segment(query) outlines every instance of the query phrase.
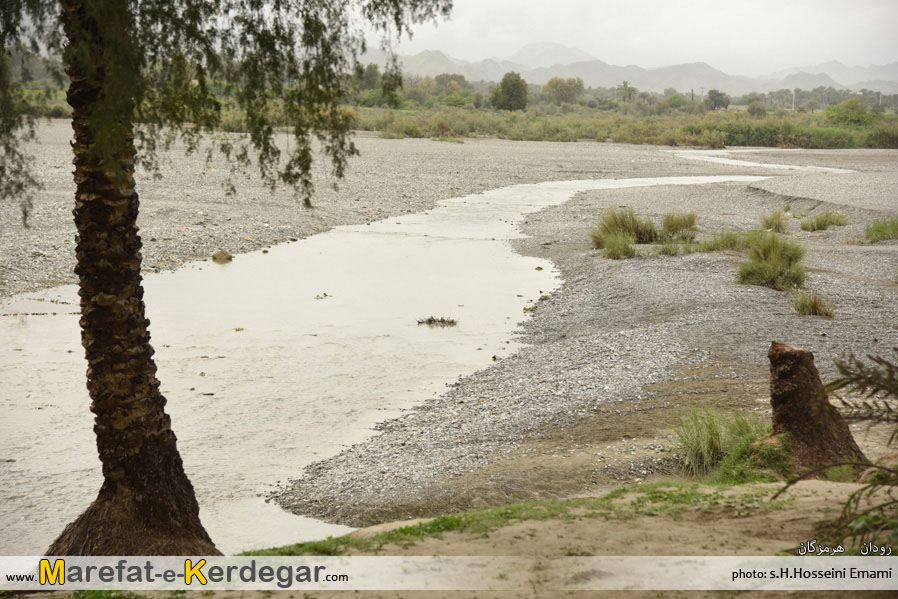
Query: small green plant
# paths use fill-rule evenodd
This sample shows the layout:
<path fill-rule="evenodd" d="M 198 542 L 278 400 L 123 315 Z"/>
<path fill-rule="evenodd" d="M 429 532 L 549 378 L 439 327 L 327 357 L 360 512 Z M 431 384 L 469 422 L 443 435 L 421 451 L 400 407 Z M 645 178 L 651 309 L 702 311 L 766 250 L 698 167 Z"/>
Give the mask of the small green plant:
<path fill-rule="evenodd" d="M 662 238 L 668 240 L 677 240 L 687 242 L 692 242 L 695 238 L 697 216 L 695 212 L 687 213 L 669 213 L 664 215 L 662 223 Z"/>
<path fill-rule="evenodd" d="M 788 229 L 784 212 L 781 210 L 776 210 L 766 215 L 762 215 L 761 220 L 762 227 L 766 230 L 772 231 L 778 233 L 786 233 Z"/>
<path fill-rule="evenodd" d="M 675 450 L 681 469 L 688 475 L 698 477 L 710 477 L 717 483 L 739 483 L 751 480 L 767 480 L 785 472 L 787 446 L 779 441 L 772 442 L 764 438 L 770 431 L 770 423 L 760 416 L 739 413 L 727 414 L 716 411 L 693 411 L 680 418 L 674 430 L 676 435 Z"/>
<path fill-rule="evenodd" d="M 898 239 L 898 218 L 886 219 L 877 220 L 867 226 L 865 231 L 867 240 L 872 243 L 881 241 Z"/>
<path fill-rule="evenodd" d="M 738 272 L 738 283 L 763 286 L 779 290 L 786 290 L 803 286 L 806 278 L 806 269 L 801 263 L 805 250 L 801 245 L 795 242 L 783 239 L 773 232 L 753 239 L 749 251 L 749 260 L 741 265 Z"/>
<path fill-rule="evenodd" d="M 820 296 L 816 294 L 809 294 L 799 290 L 793 297 L 793 307 L 798 314 L 803 315 L 822 316 L 828 318 L 833 318 L 835 314 L 833 307 Z"/>
<path fill-rule="evenodd" d="M 628 233 L 622 232 L 614 232 L 606 235 L 604 239 L 604 245 L 602 253 L 603 257 L 611 259 L 624 259 L 635 258 L 637 254 L 634 246 L 635 240 L 634 236 Z"/>
<path fill-rule="evenodd" d="M 652 243 L 659 237 L 654 225 L 650 220 L 641 218 L 630 208 L 623 210 L 609 209 L 602 217 L 596 229 L 590 233 L 594 248 L 601 249 L 605 247 L 607 236 L 617 233 L 626 233 L 632 236 L 635 243 Z"/>
<path fill-rule="evenodd" d="M 812 231 L 825 230 L 832 226 L 843 226 L 848 224 L 846 217 L 840 212 L 827 211 L 805 220 L 800 223 L 800 229 L 807 231 Z"/>

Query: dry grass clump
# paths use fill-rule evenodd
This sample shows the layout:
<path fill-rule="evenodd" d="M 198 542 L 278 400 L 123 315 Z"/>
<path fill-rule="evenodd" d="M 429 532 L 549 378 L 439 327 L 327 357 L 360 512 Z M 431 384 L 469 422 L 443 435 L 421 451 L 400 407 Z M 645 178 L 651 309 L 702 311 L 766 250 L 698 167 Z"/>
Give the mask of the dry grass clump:
<path fill-rule="evenodd" d="M 869 242 L 874 243 L 881 241 L 898 239 L 898 218 L 884 219 L 875 221 L 866 227 L 865 236 Z"/>
<path fill-rule="evenodd" d="M 602 253 L 603 257 L 611 259 L 622 259 L 635 258 L 637 254 L 636 249 L 634 246 L 635 240 L 634 236 L 625 232 L 616 232 L 605 235 L 603 241 L 604 245 Z"/>
<path fill-rule="evenodd" d="M 685 242 L 692 242 L 695 238 L 697 216 L 695 212 L 687 213 L 669 213 L 664 215 L 662 223 L 662 238 L 666 240 L 675 240 Z"/>
<path fill-rule="evenodd" d="M 774 233 L 768 233 L 753 239 L 749 251 L 749 261 L 741 265 L 738 274 L 738 283 L 764 286 L 779 290 L 783 290 L 801 287 L 804 283 L 806 278 L 806 269 L 801 263 L 805 250 L 800 244 L 782 238 Z"/>
<path fill-rule="evenodd" d="M 762 215 L 761 220 L 762 227 L 766 230 L 772 231 L 778 233 L 786 233 L 788 228 L 787 226 L 786 217 L 783 210 L 776 210 L 766 215 Z"/>
<path fill-rule="evenodd" d="M 793 307 L 798 314 L 805 315 L 820 316 L 832 319 L 835 315 L 833 307 L 820 296 L 816 294 L 810 294 L 800 291 L 793 296 Z"/>
<path fill-rule="evenodd" d="M 839 211 L 827 211 L 805 220 L 800 223 L 800 229 L 807 231 L 812 231 L 825 230 L 832 226 L 843 226 L 848 224 L 847 218 Z"/>
<path fill-rule="evenodd" d="M 605 247 L 607 237 L 614 234 L 625 233 L 633 237 L 635 243 L 653 243 L 658 237 L 658 233 L 654 225 L 650 220 L 641 218 L 630 208 L 621 210 L 610 209 L 603 215 L 596 229 L 590 233 L 594 248 L 601 249 Z"/>

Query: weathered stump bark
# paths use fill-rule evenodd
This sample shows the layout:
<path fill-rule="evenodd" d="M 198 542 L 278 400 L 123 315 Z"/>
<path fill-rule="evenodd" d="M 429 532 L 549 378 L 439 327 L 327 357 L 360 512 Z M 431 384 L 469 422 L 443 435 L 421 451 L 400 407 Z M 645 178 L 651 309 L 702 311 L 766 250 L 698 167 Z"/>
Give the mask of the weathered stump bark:
<path fill-rule="evenodd" d="M 813 354 L 807 350 L 773 341 L 768 352 L 771 375 L 771 403 L 773 410 L 773 435 L 789 433 L 792 450 L 792 468 L 796 473 L 838 462 L 851 461 L 867 462 L 866 458 L 854 440 L 847 424 L 833 405 L 829 403 L 826 392 L 814 363 Z"/>

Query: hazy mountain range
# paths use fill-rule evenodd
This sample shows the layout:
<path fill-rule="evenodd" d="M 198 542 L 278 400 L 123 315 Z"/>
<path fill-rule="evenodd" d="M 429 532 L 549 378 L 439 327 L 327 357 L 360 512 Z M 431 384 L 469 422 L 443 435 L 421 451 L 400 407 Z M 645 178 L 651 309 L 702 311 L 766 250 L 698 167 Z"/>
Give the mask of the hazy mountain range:
<path fill-rule="evenodd" d="M 898 93 L 898 62 L 877 66 L 850 66 L 834 61 L 808 66 L 785 69 L 765 77 L 755 78 L 727 74 L 703 62 L 674 65 L 660 68 L 648 69 L 633 65 L 619 66 L 608 64 L 579 49 L 550 42 L 539 42 L 525 46 L 510 56 L 473 62 L 457 59 L 438 51 L 427 51 L 400 57 L 405 72 L 412 75 L 433 76 L 443 73 L 461 73 L 470 81 L 498 81 L 508 71 L 517 71 L 530 83 L 543 84 L 553 77 L 581 77 L 587 87 L 614 87 L 625 81 L 641 90 L 662 92 L 665 88 L 674 88 L 683 93 L 688 93 L 693 88 L 698 95 L 701 89 L 717 89 L 732 95 L 793 88 L 812 89 L 820 86 L 856 90 L 867 89 L 890 94 Z M 385 63 L 383 55 L 372 51 L 363 58 L 365 62 Z"/>

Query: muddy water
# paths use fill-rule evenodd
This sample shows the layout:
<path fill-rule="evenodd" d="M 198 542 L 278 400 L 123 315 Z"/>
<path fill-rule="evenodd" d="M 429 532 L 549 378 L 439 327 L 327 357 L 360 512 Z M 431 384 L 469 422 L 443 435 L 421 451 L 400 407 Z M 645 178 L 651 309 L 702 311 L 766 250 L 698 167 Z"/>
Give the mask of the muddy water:
<path fill-rule="evenodd" d="M 259 498 L 272 484 L 298 474 L 304 466 L 366 438 L 376 423 L 396 416 L 435 393 L 461 375 L 480 369 L 516 349 L 513 333 L 526 305 L 559 284 L 550 262 L 514 254 L 507 241 L 520 235 L 517 226 L 526 214 L 563 202 L 579 190 L 759 180 L 764 177 L 711 176 L 558 182 L 516 186 L 449 200 L 429 212 L 388 219 L 366 226 L 346 226 L 265 252 L 242 255 L 226 266 L 200 261 L 174 272 L 146 276 L 146 301 L 162 384 L 187 471 L 196 488 L 204 524 L 221 550 L 227 553 L 343 533 L 349 529 L 287 514 Z M 34 554 L 43 552 L 58 532 L 91 502 L 101 482 L 84 379 L 85 368 L 79 338 L 76 289 L 69 285 L 0 302 L 0 401 L 4 416 L 0 423 L 0 554 Z M 430 328 L 416 322 L 430 316 L 457 319 L 456 327 Z"/>

